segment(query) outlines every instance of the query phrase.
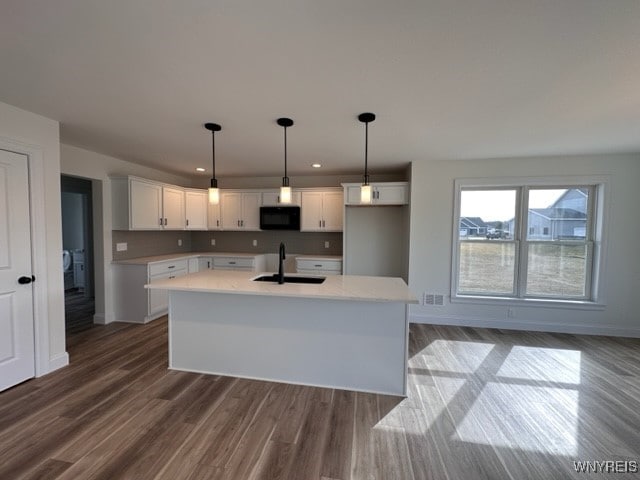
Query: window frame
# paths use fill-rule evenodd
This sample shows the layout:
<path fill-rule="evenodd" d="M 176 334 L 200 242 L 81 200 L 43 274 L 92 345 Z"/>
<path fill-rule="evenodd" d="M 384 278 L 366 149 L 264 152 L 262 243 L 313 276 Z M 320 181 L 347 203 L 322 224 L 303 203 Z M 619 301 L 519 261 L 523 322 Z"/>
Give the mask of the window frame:
<path fill-rule="evenodd" d="M 454 200 L 450 297 L 452 302 L 497 303 L 541 303 L 562 304 L 570 306 L 593 305 L 603 305 L 600 282 L 598 280 L 602 276 L 606 226 L 608 220 L 604 206 L 610 204 L 605 198 L 608 194 L 608 177 L 603 176 L 557 177 L 513 177 L 473 179 L 454 179 Z M 503 242 L 515 244 L 514 274 L 513 291 L 511 295 L 486 292 L 459 292 L 460 251 L 461 239 L 459 229 L 460 220 L 461 192 L 466 189 L 477 190 L 500 190 L 509 189 L 516 190 L 516 199 L 515 226 L 512 239 L 493 239 L 493 243 Z M 581 187 L 589 189 L 587 212 L 586 236 L 584 241 L 558 240 L 528 240 L 528 207 L 529 191 L 548 188 L 568 189 Z M 528 252 L 530 244 L 559 245 L 586 245 L 586 264 L 585 295 L 581 297 L 568 297 L 553 295 L 538 295 L 526 294 Z"/>

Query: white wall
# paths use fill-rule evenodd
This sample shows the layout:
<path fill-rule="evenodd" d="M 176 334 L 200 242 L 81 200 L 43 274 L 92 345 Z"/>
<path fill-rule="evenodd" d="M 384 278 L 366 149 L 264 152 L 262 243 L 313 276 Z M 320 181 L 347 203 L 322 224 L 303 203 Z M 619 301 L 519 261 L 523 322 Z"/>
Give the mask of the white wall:
<path fill-rule="evenodd" d="M 99 323 L 108 323 L 114 320 L 113 293 L 110 264 L 112 260 L 112 227 L 110 175 L 134 175 L 150 179 L 182 186 L 191 186 L 191 179 L 167 173 L 162 171 L 128 162 L 108 156 L 61 143 L 60 158 L 61 173 L 93 180 L 95 281 L 96 309 L 95 321 Z"/>
<path fill-rule="evenodd" d="M 64 301 L 63 275 L 61 258 L 62 246 L 60 178 L 60 159 L 59 126 L 58 122 L 0 102 L 0 148 L 10 148 L 16 151 L 30 154 L 30 179 L 39 178 L 39 185 L 31 185 L 31 188 L 43 188 L 37 195 L 42 201 L 31 205 L 32 217 L 41 218 L 43 225 L 38 225 L 39 231 L 45 238 L 32 238 L 32 248 L 34 252 L 34 273 L 42 282 L 34 284 L 34 294 L 36 306 L 36 331 L 44 332 L 45 339 L 36 338 L 37 361 L 35 372 L 39 375 L 68 364 L 68 357 L 65 350 Z M 38 358 L 41 353 L 44 358 Z"/>
<path fill-rule="evenodd" d="M 640 252 L 640 224 L 638 210 L 640 203 L 640 155 L 606 155 L 476 160 L 468 161 L 429 161 L 415 162 L 412 167 L 409 287 L 420 300 L 423 292 L 450 295 L 454 192 L 454 178 L 484 178 L 529 176 L 534 177 L 560 175 L 567 176 L 602 175 L 609 178 L 609 201 L 605 208 L 607 215 L 607 241 L 601 281 L 603 309 L 582 309 L 535 307 L 512 305 L 513 317 L 507 318 L 507 305 L 449 303 L 448 298 L 444 306 L 410 306 L 411 320 L 417 322 L 587 333 L 640 336 Z"/>

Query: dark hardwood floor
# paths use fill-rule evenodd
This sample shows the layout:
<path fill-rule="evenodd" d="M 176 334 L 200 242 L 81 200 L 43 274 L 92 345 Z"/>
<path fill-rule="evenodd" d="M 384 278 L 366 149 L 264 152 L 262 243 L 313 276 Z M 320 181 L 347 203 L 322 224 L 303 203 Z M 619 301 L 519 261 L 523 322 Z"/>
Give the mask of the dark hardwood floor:
<path fill-rule="evenodd" d="M 411 479 L 503 479 L 638 478 L 638 474 L 574 473 L 574 461 L 616 460 L 631 469 L 640 458 L 640 340 L 412 325 L 410 339 L 409 396 L 404 398 L 169 371 L 167 367 L 167 321 L 161 319 L 146 325 L 110 324 L 69 336 L 70 366 L 45 377 L 29 381 L 0 394 L 0 479 L 302 479 Z"/>
<path fill-rule="evenodd" d="M 74 288 L 65 291 L 65 329 L 67 335 L 72 335 L 94 327 L 93 316 L 95 312 L 95 301 L 93 297 L 85 296 L 84 290 Z"/>

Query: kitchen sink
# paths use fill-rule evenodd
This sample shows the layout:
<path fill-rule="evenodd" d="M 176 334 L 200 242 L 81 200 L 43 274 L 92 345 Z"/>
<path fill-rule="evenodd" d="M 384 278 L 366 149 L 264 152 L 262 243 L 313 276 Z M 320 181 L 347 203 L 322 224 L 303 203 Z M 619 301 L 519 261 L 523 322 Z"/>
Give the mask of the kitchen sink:
<path fill-rule="evenodd" d="M 292 276 L 284 275 L 284 283 L 290 283 L 313 284 L 320 284 L 325 281 L 326 277 L 314 276 Z M 279 279 L 278 274 L 272 274 L 270 275 L 262 275 L 257 277 L 253 279 L 253 281 L 268 282 L 278 283 Z"/>

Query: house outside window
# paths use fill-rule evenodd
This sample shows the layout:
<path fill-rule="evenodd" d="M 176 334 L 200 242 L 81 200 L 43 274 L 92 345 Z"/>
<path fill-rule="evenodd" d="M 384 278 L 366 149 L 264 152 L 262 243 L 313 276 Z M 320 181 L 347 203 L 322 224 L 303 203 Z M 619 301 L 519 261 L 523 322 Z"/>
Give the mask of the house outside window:
<path fill-rule="evenodd" d="M 594 266 L 599 260 L 595 254 L 596 228 L 602 223 L 596 217 L 599 187 L 595 184 L 568 185 L 546 181 L 542 184 L 514 183 L 510 185 L 473 185 L 471 181 L 456 181 L 456 219 L 457 225 L 452 266 L 452 298 L 480 297 L 522 299 L 540 299 L 590 302 L 595 300 Z"/>

